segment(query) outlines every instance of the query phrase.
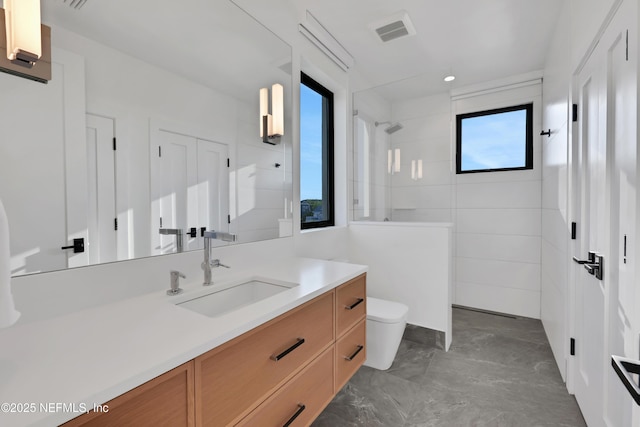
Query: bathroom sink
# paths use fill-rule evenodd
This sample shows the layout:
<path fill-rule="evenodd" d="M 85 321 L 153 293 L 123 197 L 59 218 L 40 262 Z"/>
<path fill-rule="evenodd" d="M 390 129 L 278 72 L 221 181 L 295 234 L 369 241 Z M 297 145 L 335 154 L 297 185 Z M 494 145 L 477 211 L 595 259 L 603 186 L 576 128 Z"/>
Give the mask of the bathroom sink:
<path fill-rule="evenodd" d="M 222 289 L 213 290 L 203 295 L 177 303 L 176 305 L 210 317 L 215 317 L 260 301 L 289 289 L 298 285 L 284 282 L 266 281 L 258 279 L 252 279 L 246 281 L 226 286 Z"/>

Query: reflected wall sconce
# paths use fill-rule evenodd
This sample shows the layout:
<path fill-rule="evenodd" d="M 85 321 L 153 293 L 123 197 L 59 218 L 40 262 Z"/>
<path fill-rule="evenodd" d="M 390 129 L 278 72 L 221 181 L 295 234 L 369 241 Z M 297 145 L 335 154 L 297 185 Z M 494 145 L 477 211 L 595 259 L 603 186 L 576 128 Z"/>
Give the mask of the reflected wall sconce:
<path fill-rule="evenodd" d="M 416 181 L 423 178 L 423 162 L 420 158 L 419 160 L 412 160 L 411 163 L 411 176 L 412 180 Z"/>
<path fill-rule="evenodd" d="M 40 24 L 40 0 L 4 0 L 4 9 L 0 9 L 0 71 L 24 77 L 44 83 L 51 79 L 51 28 Z"/>
<path fill-rule="evenodd" d="M 388 173 L 391 174 L 399 173 L 401 169 L 401 153 L 399 147 L 393 150 L 389 149 L 388 152 Z"/>
<path fill-rule="evenodd" d="M 7 49 L 7 58 L 15 64 L 31 69 L 42 56 L 40 12 L 40 0 L 5 0 L 5 14 Z"/>
<path fill-rule="evenodd" d="M 283 86 L 280 84 L 273 84 L 271 90 L 271 113 L 269 113 L 269 88 L 261 88 L 259 93 L 260 99 L 260 136 L 263 142 L 273 145 L 279 142 L 279 138 L 284 134 L 284 99 Z"/>

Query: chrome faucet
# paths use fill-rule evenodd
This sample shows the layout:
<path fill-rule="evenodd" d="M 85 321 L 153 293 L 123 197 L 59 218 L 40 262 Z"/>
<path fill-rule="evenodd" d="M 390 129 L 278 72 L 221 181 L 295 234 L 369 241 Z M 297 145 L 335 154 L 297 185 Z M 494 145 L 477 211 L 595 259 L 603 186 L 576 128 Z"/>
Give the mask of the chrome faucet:
<path fill-rule="evenodd" d="M 183 229 L 160 228 L 159 230 L 159 234 L 164 235 L 175 235 L 176 237 L 176 244 L 177 252 L 179 253 L 183 252 L 183 233 L 184 235 Z"/>
<path fill-rule="evenodd" d="M 167 295 L 171 295 L 169 296 L 176 295 L 182 293 L 183 290 L 179 287 L 179 278 L 186 278 L 186 276 L 182 273 L 178 271 L 171 271 L 170 274 L 170 288 L 171 289 L 167 290 Z"/>
<path fill-rule="evenodd" d="M 233 242 L 237 240 L 237 236 L 234 234 L 223 232 L 217 232 L 213 230 L 211 231 L 206 231 L 203 233 L 204 241 L 204 260 L 202 264 L 202 267 L 204 271 L 204 280 L 203 285 L 208 286 L 212 284 L 212 278 L 211 267 L 216 268 L 221 267 L 230 268 L 230 267 L 221 263 L 219 259 L 211 260 L 211 239 L 217 239 L 229 242 Z"/>

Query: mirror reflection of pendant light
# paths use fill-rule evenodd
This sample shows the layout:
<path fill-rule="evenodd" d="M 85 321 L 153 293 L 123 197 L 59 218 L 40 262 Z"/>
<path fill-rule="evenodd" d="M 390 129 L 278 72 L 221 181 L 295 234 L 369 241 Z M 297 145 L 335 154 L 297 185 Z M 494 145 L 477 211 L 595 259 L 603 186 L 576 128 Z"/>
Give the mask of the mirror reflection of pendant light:
<path fill-rule="evenodd" d="M 400 164 L 401 159 L 400 154 L 400 150 L 401 149 L 397 148 L 393 150 L 389 149 L 388 152 L 388 157 L 387 161 L 388 173 L 391 174 L 399 173 L 401 169 Z"/>
<path fill-rule="evenodd" d="M 7 58 L 15 64 L 30 68 L 41 58 L 42 54 L 40 11 L 40 0 L 4 0 L 5 9 L 7 52 Z"/>
<path fill-rule="evenodd" d="M 271 112 L 269 112 L 269 88 L 261 88 L 259 92 L 260 100 L 260 136 L 265 143 L 274 145 L 278 142 L 277 138 L 281 137 L 284 133 L 284 99 L 283 86 L 280 84 L 273 84 L 271 90 Z"/>

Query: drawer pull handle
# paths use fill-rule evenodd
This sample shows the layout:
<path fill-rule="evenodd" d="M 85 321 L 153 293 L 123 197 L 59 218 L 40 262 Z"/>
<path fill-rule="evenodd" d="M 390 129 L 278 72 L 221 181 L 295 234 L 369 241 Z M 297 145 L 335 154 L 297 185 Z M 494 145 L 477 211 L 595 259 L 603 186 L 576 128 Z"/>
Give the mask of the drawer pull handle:
<path fill-rule="evenodd" d="M 356 302 L 353 304 L 349 306 L 345 306 L 345 309 L 349 310 L 353 310 L 353 309 L 364 301 L 364 299 L 362 298 L 358 298 Z"/>
<path fill-rule="evenodd" d="M 298 408 L 297 410 L 293 415 L 283 426 L 284 427 L 289 427 L 295 420 L 306 408 L 307 407 L 303 404 L 298 404 Z"/>
<path fill-rule="evenodd" d="M 358 345 L 356 351 L 350 356 L 344 356 L 344 357 L 347 361 L 351 361 L 358 355 L 361 350 L 363 350 L 364 346 L 360 345 Z"/>
<path fill-rule="evenodd" d="M 305 338 L 298 338 L 296 343 L 281 353 L 277 355 L 271 357 L 272 360 L 277 362 L 278 361 L 283 358 L 294 350 L 300 346 L 305 342 Z"/>

